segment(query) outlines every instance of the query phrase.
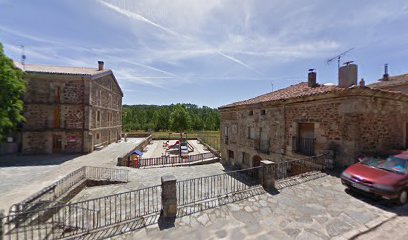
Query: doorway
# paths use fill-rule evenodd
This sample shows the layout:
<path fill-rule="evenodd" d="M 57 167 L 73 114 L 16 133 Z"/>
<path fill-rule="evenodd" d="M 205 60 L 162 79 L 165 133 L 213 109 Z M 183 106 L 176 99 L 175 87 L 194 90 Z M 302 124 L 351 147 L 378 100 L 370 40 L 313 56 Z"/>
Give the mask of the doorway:
<path fill-rule="evenodd" d="M 315 151 L 315 135 L 314 137 L 315 128 L 314 123 L 299 123 L 298 126 L 298 131 L 297 135 L 298 137 L 296 138 L 294 143 L 296 147 L 295 148 L 298 153 L 306 155 L 314 155 Z"/>
<path fill-rule="evenodd" d="M 252 160 L 252 167 L 256 167 L 260 166 L 260 163 L 262 159 L 260 156 L 256 155 L 255 155 Z"/>
<path fill-rule="evenodd" d="M 53 135 L 52 154 L 53 153 L 60 153 L 62 150 L 62 139 L 61 135 Z"/>
<path fill-rule="evenodd" d="M 406 122 L 405 127 L 405 148 L 408 149 L 408 122 Z"/>

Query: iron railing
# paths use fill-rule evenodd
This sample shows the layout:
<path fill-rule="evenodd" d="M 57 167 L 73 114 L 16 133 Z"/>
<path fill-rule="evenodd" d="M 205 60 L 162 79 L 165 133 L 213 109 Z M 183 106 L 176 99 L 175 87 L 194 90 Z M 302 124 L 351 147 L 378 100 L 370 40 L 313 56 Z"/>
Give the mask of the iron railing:
<path fill-rule="evenodd" d="M 84 183 L 89 180 L 94 181 L 124 182 L 128 182 L 128 170 L 120 169 L 115 169 L 99 167 L 84 166 L 70 173 L 61 179 L 50 185 L 42 189 L 38 192 L 30 196 L 22 201 L 11 206 L 9 212 L 12 213 L 17 213 L 27 211 L 36 208 L 46 207 L 53 202 L 58 199 L 70 192 L 74 187 Z"/>
<path fill-rule="evenodd" d="M 199 154 L 185 156 L 179 157 L 181 156 L 169 156 L 163 155 L 162 157 L 152 158 L 144 158 L 137 160 L 131 161 L 129 160 L 128 166 L 131 167 L 139 168 L 153 166 L 172 166 L 180 164 L 190 164 L 212 159 L 217 158 L 217 157 L 214 153 L 210 152 L 206 153 Z"/>
<path fill-rule="evenodd" d="M 236 193 L 260 187 L 260 184 L 258 176 L 259 167 L 255 167 L 242 170 L 233 171 L 221 174 L 185 180 L 179 181 L 177 183 L 177 202 L 179 206 L 181 206 L 195 203 Z"/>
<path fill-rule="evenodd" d="M 321 155 L 310 157 L 305 158 L 286 161 L 276 163 L 271 170 L 275 172 L 273 173 L 275 181 L 276 180 L 286 179 L 295 176 L 301 175 L 305 173 L 316 171 L 324 171 L 332 168 L 332 160 L 328 158 L 328 154 L 321 154 Z"/>
<path fill-rule="evenodd" d="M 131 191 L 73 203 L 61 205 L 56 205 L 51 207 L 11 214 L 2 219 L 5 227 L 4 232 L 5 239 L 60 239 L 70 237 L 87 233 L 92 230 L 105 227 L 141 217 L 151 214 L 157 214 L 161 208 L 161 186 L 158 185 Z"/>
<path fill-rule="evenodd" d="M 293 138 L 292 136 L 292 148 L 295 153 L 297 153 L 309 156 L 314 156 L 315 154 L 315 138 L 303 138 L 294 136 Z"/>

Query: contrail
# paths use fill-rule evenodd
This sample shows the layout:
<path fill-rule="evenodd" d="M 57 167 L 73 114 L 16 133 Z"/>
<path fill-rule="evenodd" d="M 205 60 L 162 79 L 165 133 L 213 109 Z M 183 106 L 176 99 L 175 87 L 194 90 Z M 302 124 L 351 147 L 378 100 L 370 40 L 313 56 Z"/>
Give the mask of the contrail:
<path fill-rule="evenodd" d="M 255 72 L 259 74 L 261 74 L 261 73 L 251 67 L 240 60 L 233 57 L 229 55 L 227 55 L 220 51 L 216 51 L 218 54 L 238 64 L 245 67 L 250 70 Z"/>
<path fill-rule="evenodd" d="M 142 67 L 155 71 L 166 74 L 173 77 L 177 77 L 177 75 L 173 73 L 160 69 L 147 65 L 140 63 L 129 61 L 125 61 L 126 63 Z"/>
<path fill-rule="evenodd" d="M 139 14 L 133 12 L 119 7 L 106 2 L 102 0 L 96 0 L 99 2 L 109 8 L 117 12 L 130 18 L 144 22 L 160 29 L 177 37 L 187 38 L 185 36 L 159 24 L 152 21 Z"/>
<path fill-rule="evenodd" d="M 152 21 L 139 14 L 133 12 L 119 7 L 106 2 L 102 0 L 96 0 L 99 2 L 109 8 L 117 12 L 130 18 L 144 22 L 160 29 L 174 36 L 186 39 L 192 40 L 194 40 L 189 37 L 174 31 L 170 29 Z M 240 60 L 233 57 L 222 52 L 218 50 L 216 53 L 252 71 L 257 73 L 258 74 L 262 74 L 251 67 Z"/>
<path fill-rule="evenodd" d="M 59 42 L 53 41 L 42 38 L 35 36 L 27 34 L 10 29 L 0 25 L 0 30 L 6 32 L 7 32 L 16 36 L 17 36 L 28 39 L 39 42 L 53 44 L 62 44 Z"/>

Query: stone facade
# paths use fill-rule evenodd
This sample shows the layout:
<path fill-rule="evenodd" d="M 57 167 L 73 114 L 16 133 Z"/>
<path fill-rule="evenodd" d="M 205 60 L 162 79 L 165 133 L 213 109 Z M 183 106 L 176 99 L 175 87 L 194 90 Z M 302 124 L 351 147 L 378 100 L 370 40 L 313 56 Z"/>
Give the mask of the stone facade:
<path fill-rule="evenodd" d="M 366 153 L 391 149 L 408 147 L 408 95 L 372 89 L 364 87 L 341 88 L 335 87 L 322 93 L 267 101 L 244 104 L 228 105 L 220 108 L 222 136 L 222 142 L 221 146 L 223 161 L 243 168 L 259 165 L 261 159 L 267 159 L 277 162 L 283 159 L 299 158 L 305 155 L 316 155 L 334 149 L 336 161 L 343 165 L 348 165 L 354 162 L 358 155 Z M 302 142 L 304 139 L 313 139 L 309 142 Z"/>
<path fill-rule="evenodd" d="M 97 69 L 71 68 L 49 67 L 34 65 L 26 65 L 23 69 L 26 73 L 26 79 L 28 83 L 28 90 L 24 98 L 25 106 L 25 114 L 26 121 L 22 129 L 22 152 L 30 154 L 45 153 L 88 153 L 93 151 L 96 146 L 106 145 L 116 141 L 121 138 L 122 123 L 121 119 L 122 111 L 122 100 L 123 94 L 111 70 Z"/>

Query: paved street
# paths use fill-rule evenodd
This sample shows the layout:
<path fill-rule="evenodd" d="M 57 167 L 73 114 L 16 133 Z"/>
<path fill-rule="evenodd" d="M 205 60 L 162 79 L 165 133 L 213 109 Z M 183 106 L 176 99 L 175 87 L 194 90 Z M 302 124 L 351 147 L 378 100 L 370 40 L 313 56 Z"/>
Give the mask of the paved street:
<path fill-rule="evenodd" d="M 49 185 L 73 171 L 83 166 L 91 166 L 112 167 L 116 166 L 118 156 L 122 156 L 143 140 L 142 138 L 130 138 L 127 142 L 113 143 L 99 151 L 95 151 L 89 154 L 80 156 L 69 155 L 61 156 L 57 155 L 45 156 L 28 156 L 8 157 L 2 157 L 0 160 L 0 172 L 2 179 L 0 186 L 0 209 L 4 209 L 8 210 L 11 205 L 22 200 Z"/>
<path fill-rule="evenodd" d="M 317 174 L 308 177 L 307 181 L 297 185 L 281 184 L 285 186 L 277 192 L 269 193 L 260 188 L 255 189 L 248 193 L 219 198 L 192 206 L 187 206 L 179 209 L 179 216 L 174 223 L 174 228 L 162 222 L 157 214 L 136 219 L 134 223 L 116 227 L 105 232 L 106 236 L 116 239 L 280 239 L 349 239 L 356 236 L 358 240 L 379 239 L 386 239 L 392 236 L 394 240 L 407 239 L 407 224 L 408 206 L 401 207 L 346 191 L 340 182 L 338 177 L 324 174 Z M 52 156 L 48 159 L 41 159 L 37 156 L 29 159 L 21 157 L 18 162 L 2 161 L 1 173 L 4 180 L 0 186 L 4 194 L 0 198 L 1 208 L 24 198 L 61 177 L 83 165 L 113 167 L 116 163 L 116 158 L 129 150 L 142 139 L 133 139 L 126 143 L 113 144 L 102 150 L 83 156 Z M 171 167 L 144 169 L 129 168 L 129 183 L 91 187 L 85 189 L 74 198 L 73 202 L 146 187 L 160 184 L 160 177 L 167 174 L 175 174 L 177 181 L 222 173 L 226 171 L 220 163 L 185 167 Z M 84 239 L 91 238 L 99 233 L 92 233 Z"/>
<path fill-rule="evenodd" d="M 217 238 L 228 239 L 305 239 L 309 240 L 316 239 L 346 239 L 369 229 L 401 212 L 406 211 L 407 207 L 403 208 L 392 205 L 378 207 L 369 200 L 365 201 L 354 197 L 345 192 L 337 177 L 325 176 L 314 180 L 294 186 L 282 189 L 279 194 L 273 195 L 267 193 L 244 200 L 177 218 L 175 222 L 175 228 L 160 230 L 160 224 L 154 224 L 135 232 L 132 232 L 115 237 L 119 239 L 134 239 L 138 238 L 161 239 L 213 239 Z"/>
<path fill-rule="evenodd" d="M 382 240 L 387 239 L 400 240 L 404 240 L 408 239 L 408 208 L 405 208 L 405 210 L 401 216 L 398 216 L 384 223 L 378 227 L 356 238 L 356 240 Z"/>

